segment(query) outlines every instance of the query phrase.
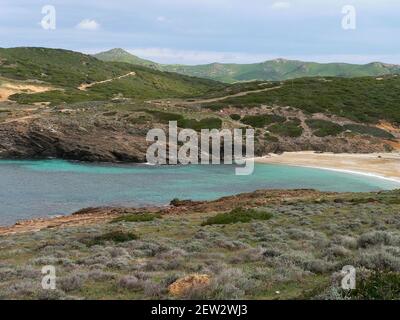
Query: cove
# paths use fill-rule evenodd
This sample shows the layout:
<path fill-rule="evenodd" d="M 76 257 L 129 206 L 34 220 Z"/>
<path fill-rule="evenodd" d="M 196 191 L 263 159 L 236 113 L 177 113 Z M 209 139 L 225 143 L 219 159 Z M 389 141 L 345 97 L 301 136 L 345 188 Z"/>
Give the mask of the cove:
<path fill-rule="evenodd" d="M 200 200 L 210 200 L 229 195 L 261 189 L 282 189 L 311 188 L 323 191 L 354 192 L 362 192 L 395 189 L 400 187 L 399 183 L 373 177 L 318 169 L 295 167 L 282 165 L 256 164 L 254 174 L 247 176 L 236 176 L 234 166 L 224 165 L 155 166 L 122 164 L 90 164 L 58 160 L 26 161 L 0 160 L 0 225 L 13 224 L 17 220 L 71 213 L 85 207 L 96 206 L 129 206 L 166 205 L 174 198 Z"/>

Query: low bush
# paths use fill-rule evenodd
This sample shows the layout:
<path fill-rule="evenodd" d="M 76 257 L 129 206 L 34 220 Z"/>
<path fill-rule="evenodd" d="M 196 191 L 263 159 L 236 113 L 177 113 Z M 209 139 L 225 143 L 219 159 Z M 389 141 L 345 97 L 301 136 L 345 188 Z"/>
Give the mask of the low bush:
<path fill-rule="evenodd" d="M 273 136 L 272 137 L 269 133 L 265 133 L 264 135 L 264 139 L 268 142 L 279 142 L 279 139 L 277 137 Z"/>
<path fill-rule="evenodd" d="M 382 245 L 396 245 L 400 244 L 400 237 L 397 235 L 389 232 L 383 231 L 373 231 L 361 235 L 358 240 L 358 246 L 362 248 L 366 248 L 371 246 Z"/>
<path fill-rule="evenodd" d="M 296 122 L 289 121 L 285 123 L 274 124 L 267 129 L 272 132 L 281 136 L 288 137 L 299 137 L 301 136 L 303 132 L 303 128 L 296 123 Z"/>
<path fill-rule="evenodd" d="M 231 114 L 230 117 L 232 120 L 239 121 L 241 119 L 241 115 L 237 114 Z"/>
<path fill-rule="evenodd" d="M 126 242 L 139 239 L 137 235 L 129 232 L 119 231 L 111 231 L 95 237 L 87 239 L 84 240 L 84 242 L 87 246 L 102 245 L 106 242 L 110 242 L 119 243 Z"/>
<path fill-rule="evenodd" d="M 218 118 L 213 118 L 209 117 L 211 118 L 205 118 L 200 120 L 192 119 L 186 119 L 184 118 L 180 120 L 178 120 L 178 126 L 182 128 L 192 129 L 198 131 L 202 130 L 203 129 L 221 129 L 222 125 L 222 120 Z"/>
<path fill-rule="evenodd" d="M 331 136 L 335 136 L 339 134 L 344 131 L 343 127 L 341 125 L 328 121 L 317 119 L 308 119 L 307 121 L 306 119 L 306 124 L 313 130 L 313 134 L 319 137 Z"/>
<path fill-rule="evenodd" d="M 272 214 L 268 212 L 263 211 L 259 211 L 251 209 L 236 208 L 231 211 L 227 213 L 220 213 L 213 217 L 208 218 L 205 222 L 202 223 L 203 226 L 209 225 L 220 224 L 230 224 L 234 223 L 241 222 L 247 223 L 253 220 L 268 220 L 272 218 Z"/>
<path fill-rule="evenodd" d="M 361 134 L 369 135 L 375 137 L 389 139 L 393 139 L 394 137 L 392 134 L 382 129 L 376 127 L 360 125 L 358 124 L 350 124 L 349 125 L 345 125 L 342 127 L 346 130 L 349 130 L 356 133 Z"/>
<path fill-rule="evenodd" d="M 400 273 L 395 272 L 379 271 L 381 272 L 375 271 L 370 277 L 358 279 L 356 289 L 349 292 L 348 294 L 352 299 L 363 300 L 400 300 Z"/>
<path fill-rule="evenodd" d="M 247 125 L 258 128 L 262 128 L 270 124 L 277 123 L 281 123 L 283 122 L 287 119 L 278 115 L 263 114 L 261 115 L 249 115 L 242 118 L 241 122 Z"/>

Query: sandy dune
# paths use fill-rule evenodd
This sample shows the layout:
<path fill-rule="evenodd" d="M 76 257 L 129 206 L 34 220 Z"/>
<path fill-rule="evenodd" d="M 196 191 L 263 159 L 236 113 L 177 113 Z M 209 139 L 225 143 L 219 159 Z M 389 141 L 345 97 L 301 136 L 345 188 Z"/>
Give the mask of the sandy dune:
<path fill-rule="evenodd" d="M 400 153 L 382 153 L 360 154 L 347 154 L 319 153 L 304 151 L 306 152 L 286 152 L 281 155 L 272 154 L 264 157 L 256 158 L 256 162 L 262 163 L 279 164 L 308 167 L 320 168 L 360 173 L 382 177 L 395 180 L 400 182 Z"/>

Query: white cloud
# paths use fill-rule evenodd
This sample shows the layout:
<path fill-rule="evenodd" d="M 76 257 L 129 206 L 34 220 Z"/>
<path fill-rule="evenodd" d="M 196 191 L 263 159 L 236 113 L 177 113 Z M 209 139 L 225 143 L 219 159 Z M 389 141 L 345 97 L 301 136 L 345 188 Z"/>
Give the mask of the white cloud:
<path fill-rule="evenodd" d="M 274 9 L 287 9 L 291 7 L 291 3 L 289 2 L 280 1 L 278 2 L 273 3 L 271 7 Z"/>
<path fill-rule="evenodd" d="M 82 30 L 88 30 L 92 31 L 96 30 L 100 28 L 100 24 L 97 21 L 89 19 L 84 19 L 75 27 Z"/>

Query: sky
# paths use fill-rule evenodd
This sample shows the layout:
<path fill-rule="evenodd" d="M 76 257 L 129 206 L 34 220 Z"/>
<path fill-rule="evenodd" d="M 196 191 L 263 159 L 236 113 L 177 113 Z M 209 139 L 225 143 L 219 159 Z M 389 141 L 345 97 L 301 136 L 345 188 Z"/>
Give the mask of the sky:
<path fill-rule="evenodd" d="M 368 63 L 373 61 L 400 64 L 400 0 L 210 0 L 63 0 L 0 0 L 0 47 L 36 46 L 68 49 L 88 53 L 94 53 L 118 47 L 144 58 L 161 63 L 200 64 L 216 62 L 231 63 L 252 63 L 278 58 L 295 59 L 320 62 Z M 55 15 L 47 9 L 54 8 Z"/>

